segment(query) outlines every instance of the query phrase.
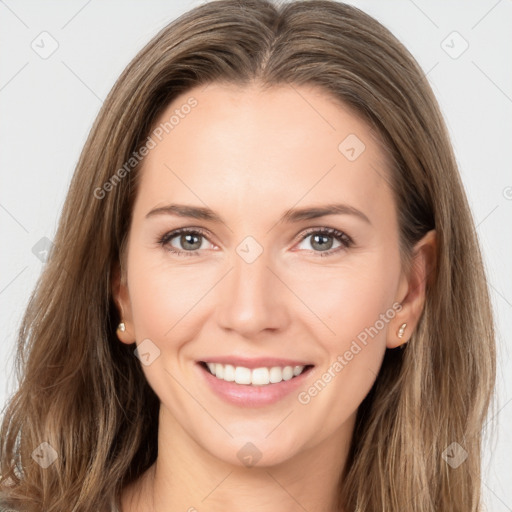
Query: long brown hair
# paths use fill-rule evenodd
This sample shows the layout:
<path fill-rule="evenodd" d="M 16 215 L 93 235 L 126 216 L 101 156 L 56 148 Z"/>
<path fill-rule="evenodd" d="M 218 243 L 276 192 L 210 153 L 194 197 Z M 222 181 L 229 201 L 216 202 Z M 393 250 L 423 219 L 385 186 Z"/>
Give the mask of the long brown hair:
<path fill-rule="evenodd" d="M 495 334 L 487 284 L 475 228 L 442 115 L 422 70 L 404 46 L 381 24 L 357 8 L 330 0 L 309 0 L 278 4 L 265 0 L 217 0 L 192 9 L 164 28 L 146 45 L 121 74 L 104 103 L 84 146 L 66 199 L 52 251 L 27 307 L 19 332 L 16 365 L 19 387 L 7 404 L 1 428 L 1 496 L 7 507 L 28 512 L 95 512 L 105 509 L 121 488 L 137 479 L 156 460 L 159 400 L 147 382 L 131 346 L 119 343 L 115 331 L 120 319 L 112 298 L 113 266 L 122 261 L 141 162 L 126 165 L 146 142 L 158 116 L 175 97 L 195 86 L 216 81 L 243 84 L 256 82 L 263 87 L 284 84 L 321 86 L 335 100 L 356 110 L 377 132 L 393 161 L 391 182 L 399 213 L 400 240 L 404 266 L 409 262 L 413 245 L 431 228 L 437 231 L 437 264 L 428 281 L 423 315 L 405 350 L 388 350 L 375 384 L 359 408 L 350 455 L 340 480 L 339 507 L 348 512 L 413 510 L 417 512 L 478 511 L 480 504 L 481 480 L 480 472 L 482 429 L 492 395 L 495 376 Z M 454 441 L 470 455 L 456 470 L 441 456 Z M 48 450 L 47 442 L 55 451 L 57 459 L 45 469 L 33 460 L 33 450 Z"/>

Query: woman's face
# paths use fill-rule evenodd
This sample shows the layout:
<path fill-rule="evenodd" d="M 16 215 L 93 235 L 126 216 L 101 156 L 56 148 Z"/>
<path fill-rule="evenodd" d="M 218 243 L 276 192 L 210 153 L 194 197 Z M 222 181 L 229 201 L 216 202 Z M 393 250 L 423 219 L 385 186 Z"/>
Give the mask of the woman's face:
<path fill-rule="evenodd" d="M 407 296 L 408 284 L 401 270 L 396 206 L 389 185 L 388 165 L 367 124 L 336 104 L 318 88 L 282 86 L 263 92 L 256 87 L 213 84 L 185 92 L 165 110 L 149 140 L 129 233 L 126 282 L 116 292 L 127 330 L 119 335 L 126 344 L 136 342 L 144 374 L 161 401 L 162 418 L 215 457 L 234 464 L 276 464 L 352 431 L 356 412 L 378 374 L 385 350 L 403 343 L 395 334 L 405 317 L 398 304 Z M 213 376 L 204 363 L 209 363 L 218 376 Z"/>

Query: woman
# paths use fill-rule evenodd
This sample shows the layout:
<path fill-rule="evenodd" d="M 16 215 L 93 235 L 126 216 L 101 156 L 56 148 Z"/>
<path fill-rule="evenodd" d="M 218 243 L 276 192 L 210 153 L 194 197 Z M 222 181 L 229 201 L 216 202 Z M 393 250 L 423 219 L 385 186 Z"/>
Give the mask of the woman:
<path fill-rule="evenodd" d="M 65 204 L 52 253 L 28 307 L 19 335 L 23 381 L 7 408 L 2 426 L 1 497 L 7 508 L 26 511 L 123 511 L 199 510 L 418 511 L 479 511 L 481 431 L 490 401 L 495 377 L 494 327 L 486 282 L 473 222 L 444 123 L 432 91 L 414 59 L 387 29 L 355 7 L 324 0 L 293 2 L 278 7 L 267 1 L 220 0 L 195 8 L 166 27 L 129 63 L 104 103 L 82 153 Z"/>

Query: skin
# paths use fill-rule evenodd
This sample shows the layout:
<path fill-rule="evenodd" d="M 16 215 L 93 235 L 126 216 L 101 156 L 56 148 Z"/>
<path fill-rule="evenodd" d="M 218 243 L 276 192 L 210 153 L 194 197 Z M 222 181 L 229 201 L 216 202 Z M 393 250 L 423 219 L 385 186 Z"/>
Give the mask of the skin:
<path fill-rule="evenodd" d="M 339 477 L 345 464 L 357 409 L 375 381 L 386 349 L 407 342 L 419 319 L 425 300 L 425 279 L 434 254 L 435 232 L 430 232 L 415 246 L 413 271 L 406 276 L 400 261 L 396 205 L 389 184 L 389 166 L 370 126 L 316 87 L 279 86 L 263 92 L 256 84 L 245 86 L 214 84 L 185 92 L 168 106 L 158 122 L 166 120 L 193 95 L 199 103 L 147 154 L 134 207 L 127 247 L 127 274 L 115 273 L 114 296 L 127 331 L 117 333 L 121 342 L 131 344 L 149 338 L 160 351 L 160 356 L 142 370 L 160 400 L 158 461 L 137 481 L 123 491 L 122 512 L 209 510 L 294 511 L 303 508 L 311 512 L 333 510 Z M 295 391 L 273 405 L 244 409 L 221 400 L 198 378 L 196 361 L 224 355 L 292 357 L 316 364 L 301 390 L 307 390 L 350 346 L 360 333 L 372 325 L 397 302 L 403 307 L 308 404 L 300 404 Z M 281 214 L 292 207 L 317 206 L 342 202 L 364 212 L 371 224 L 353 215 L 331 215 L 295 223 L 278 223 Z M 203 228 L 208 236 L 200 237 L 192 256 L 173 254 L 157 242 L 161 235 L 181 227 Z M 171 203 L 210 207 L 225 219 L 225 224 L 168 215 L 145 216 L 150 210 Z M 329 234 L 324 247 L 335 252 L 321 258 L 322 251 L 307 228 L 337 228 L 355 241 L 348 249 Z M 252 236 L 264 250 L 250 265 L 235 250 L 246 236 Z M 337 148 L 350 133 L 365 143 L 365 150 L 351 162 Z M 245 467 L 236 454 L 249 441 L 262 453 L 255 467 Z M 179 235 L 166 245 L 185 252 L 188 246 Z M 402 339 L 396 333 L 403 322 L 408 324 Z"/>

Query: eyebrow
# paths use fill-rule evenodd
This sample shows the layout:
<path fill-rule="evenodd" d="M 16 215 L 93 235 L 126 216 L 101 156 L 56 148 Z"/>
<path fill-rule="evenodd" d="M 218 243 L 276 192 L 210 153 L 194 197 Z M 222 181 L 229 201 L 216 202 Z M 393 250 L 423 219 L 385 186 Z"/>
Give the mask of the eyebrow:
<path fill-rule="evenodd" d="M 345 204 L 335 203 L 325 205 L 291 209 L 284 212 L 279 221 L 280 222 L 296 223 L 301 221 L 313 219 L 329 215 L 351 215 L 356 217 L 372 226 L 372 224 L 368 217 L 361 211 L 351 206 Z M 164 214 L 213 222 L 226 224 L 220 215 L 207 207 L 203 207 L 179 204 L 170 204 L 162 207 L 155 208 L 146 214 L 146 218 Z"/>

